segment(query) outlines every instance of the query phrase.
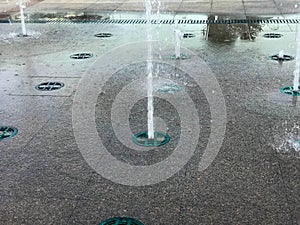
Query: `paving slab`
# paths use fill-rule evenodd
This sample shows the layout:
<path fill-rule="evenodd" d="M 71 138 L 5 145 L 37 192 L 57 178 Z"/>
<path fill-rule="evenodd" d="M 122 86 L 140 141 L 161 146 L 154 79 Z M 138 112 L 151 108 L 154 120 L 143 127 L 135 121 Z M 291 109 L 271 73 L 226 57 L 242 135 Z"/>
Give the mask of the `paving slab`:
<path fill-rule="evenodd" d="M 166 11 L 175 13 L 180 12 L 196 12 L 201 13 L 224 14 L 228 13 L 235 14 L 241 14 L 246 8 L 246 12 L 252 15 L 273 14 L 277 13 L 282 14 L 297 13 L 299 8 L 295 7 L 296 3 L 292 0 L 283 1 L 279 0 L 275 1 L 267 0 L 262 1 L 254 0 L 220 0 L 216 1 L 204 0 L 191 0 L 187 1 L 183 0 L 166 0 L 162 2 L 162 11 Z M 132 0 L 125 1 L 121 0 L 101 1 L 96 0 L 86 1 L 85 2 L 73 0 L 65 1 L 55 1 L 46 0 L 42 1 L 31 1 L 28 5 L 27 12 L 50 11 L 67 11 L 80 12 L 85 11 L 85 12 L 98 10 L 101 11 L 107 11 L 111 12 L 118 11 L 145 11 L 144 1 L 130 1 Z M 18 8 L 13 1 L 5 1 L 1 2 L 1 16 L 3 17 L 18 12 Z"/>

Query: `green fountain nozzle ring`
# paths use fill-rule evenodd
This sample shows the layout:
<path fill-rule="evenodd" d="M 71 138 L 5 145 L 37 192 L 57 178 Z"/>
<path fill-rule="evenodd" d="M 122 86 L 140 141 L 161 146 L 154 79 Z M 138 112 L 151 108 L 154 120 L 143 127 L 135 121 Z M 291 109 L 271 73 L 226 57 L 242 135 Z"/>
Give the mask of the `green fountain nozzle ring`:
<path fill-rule="evenodd" d="M 163 84 L 163 85 L 159 87 L 154 91 L 161 93 L 174 93 L 178 92 L 182 90 L 182 87 L 176 84 Z"/>
<path fill-rule="evenodd" d="M 10 138 L 14 136 L 18 133 L 18 130 L 16 128 L 12 127 L 0 127 L 0 141 L 4 139 L 6 139 Z"/>
<path fill-rule="evenodd" d="M 182 54 L 181 52 L 180 57 L 176 57 L 176 55 L 175 54 L 170 56 L 170 59 L 173 60 L 185 60 L 190 58 L 190 56 L 186 54 Z"/>
<path fill-rule="evenodd" d="M 280 89 L 280 91 L 281 93 L 286 94 L 292 96 L 300 96 L 300 85 L 298 91 L 294 91 L 293 86 L 287 86 Z"/>
<path fill-rule="evenodd" d="M 135 219 L 126 217 L 114 217 L 116 218 L 111 218 L 104 221 L 99 224 L 100 225 L 143 225 L 143 224 Z"/>
<path fill-rule="evenodd" d="M 134 135 L 132 139 L 135 144 L 145 147 L 156 147 L 161 146 L 167 144 L 170 140 L 170 136 L 161 132 L 154 132 L 154 137 L 153 139 L 149 139 L 148 137 L 148 133 L 149 132 L 145 131 Z"/>

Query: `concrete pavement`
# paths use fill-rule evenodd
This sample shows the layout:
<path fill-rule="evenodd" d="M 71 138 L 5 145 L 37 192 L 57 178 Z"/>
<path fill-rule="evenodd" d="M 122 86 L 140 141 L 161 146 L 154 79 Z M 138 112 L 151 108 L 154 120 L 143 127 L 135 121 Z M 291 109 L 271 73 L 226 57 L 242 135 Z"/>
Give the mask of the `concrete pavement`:
<path fill-rule="evenodd" d="M 190 12 L 210 14 L 220 14 L 257 15 L 287 14 L 299 12 L 299 8 L 295 8 L 296 2 L 293 0 L 161 0 L 162 4 L 161 11 L 174 13 L 183 12 Z M 145 11 L 144 2 L 143 0 L 90 0 L 86 1 L 78 0 L 32 0 L 28 4 L 27 12 L 58 12 L 62 11 L 81 12 L 101 12 L 106 11 L 110 12 L 119 11 Z M 15 1 L 10 1 L 2 0 L 0 3 L 0 16 L 3 17 L 6 15 L 11 14 L 18 11 Z"/>

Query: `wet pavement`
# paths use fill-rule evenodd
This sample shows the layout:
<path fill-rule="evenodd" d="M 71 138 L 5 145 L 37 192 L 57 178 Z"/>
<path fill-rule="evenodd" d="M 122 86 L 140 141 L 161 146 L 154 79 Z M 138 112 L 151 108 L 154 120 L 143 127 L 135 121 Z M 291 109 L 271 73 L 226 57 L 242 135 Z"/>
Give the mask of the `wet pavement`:
<path fill-rule="evenodd" d="M 299 210 L 300 196 L 300 153 L 293 149 L 283 152 L 279 147 L 286 142 L 287 133 L 299 131 L 294 127 L 299 124 L 299 99 L 279 92 L 280 88 L 292 85 L 295 60 L 284 62 L 272 61 L 270 57 L 282 50 L 289 55 L 296 57 L 296 24 L 291 23 L 257 24 L 179 24 L 182 33 L 191 33 L 195 37 L 182 39 L 182 52 L 191 58 L 184 60 L 173 60 L 169 57 L 174 54 L 173 24 L 155 25 L 154 39 L 160 41 L 153 43 L 154 90 L 161 88 L 166 84 L 175 84 L 181 87 L 180 91 L 167 93 L 154 92 L 155 121 L 157 129 L 170 135 L 171 141 L 166 145 L 151 150 L 135 146 L 130 139 L 132 135 L 147 129 L 146 112 L 146 74 L 147 49 L 145 24 L 43 24 L 27 23 L 29 37 L 17 37 L 21 30 L 20 24 L 0 24 L 0 89 L 1 95 L 0 126 L 10 126 L 18 128 L 18 134 L 10 139 L 0 141 L 0 202 L 0 224 L 6 225 L 23 224 L 97 224 L 110 217 L 123 216 L 136 218 L 146 225 L 187 224 L 264 224 L 293 225 L 300 224 Z M 271 11 L 265 14 L 257 13 L 262 18 L 281 19 L 298 18 L 291 14 L 282 14 L 283 10 L 295 11 L 293 1 L 264 1 L 277 7 L 275 11 L 259 6 L 260 12 Z M 62 82 L 65 86 L 59 90 L 42 92 L 36 89 L 36 85 L 49 81 Z M 177 13 L 177 19 L 207 19 L 209 14 L 199 14 Z M 107 14 L 111 17 L 143 18 L 143 13 L 117 13 Z M 219 15 L 219 19 L 250 19 L 243 13 L 239 15 Z M 90 53 L 94 56 L 88 59 L 70 59 L 71 54 Z M 139 172 L 154 165 L 159 169 L 159 174 Z M 216 147 L 221 140 L 221 148 L 215 153 L 206 151 L 209 145 Z M 112 37 L 98 38 L 93 35 L 104 32 L 111 33 Z M 266 38 L 263 34 L 278 33 L 283 36 L 279 38 Z M 251 6 L 246 12 L 255 12 L 254 2 L 243 2 Z M 223 124 L 216 118 L 223 119 L 227 130 L 222 134 Z M 194 3 L 182 1 L 182 5 L 192 7 Z M 241 7 L 238 0 L 235 7 L 231 7 L 232 12 Z M 211 144 L 211 133 L 219 135 Z M 42 6 L 50 1 L 44 1 L 31 8 Z M 126 169 L 123 164 L 134 166 L 131 171 Z M 159 162 L 166 162 L 172 158 L 165 168 Z M 173 15 L 165 14 L 165 19 L 173 19 Z M 209 161 L 207 169 L 198 169 Z M 226 111 L 221 108 L 224 100 Z M 98 136 L 101 141 L 93 144 Z M 165 172 L 170 173 L 165 180 Z M 130 176 L 132 171 L 137 176 Z M 211 85 L 217 81 L 219 85 Z M 214 156 L 211 162 L 209 156 Z"/>

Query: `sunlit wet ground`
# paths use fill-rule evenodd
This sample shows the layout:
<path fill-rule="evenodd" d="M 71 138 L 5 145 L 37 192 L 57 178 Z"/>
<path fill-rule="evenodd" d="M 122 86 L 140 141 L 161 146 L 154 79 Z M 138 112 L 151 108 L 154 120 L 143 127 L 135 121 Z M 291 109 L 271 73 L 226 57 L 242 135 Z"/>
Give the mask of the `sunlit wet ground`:
<path fill-rule="evenodd" d="M 132 24 L 27 24 L 29 37 L 18 37 L 21 27 L 17 24 L 1 24 L 0 45 L 0 60 L 1 126 L 17 127 L 19 132 L 14 138 L 1 141 L 0 224 L 96 224 L 105 219 L 116 216 L 127 216 L 137 218 L 146 225 L 159 224 L 300 224 L 299 212 L 300 208 L 299 149 L 288 144 L 298 136 L 299 118 L 299 99 L 280 93 L 280 88 L 292 85 L 295 61 L 279 62 L 269 59 L 281 50 L 292 56 L 296 56 L 296 24 L 231 24 L 227 25 L 179 24 L 182 33 L 191 33 L 195 37 L 182 39 L 182 52 L 190 55 L 192 60 L 208 67 L 219 83 L 225 100 L 227 113 L 226 130 L 223 144 L 215 160 L 205 171 L 199 172 L 198 168 L 211 131 L 211 113 L 207 96 L 187 71 L 183 71 L 184 61 L 171 61 L 170 56 L 173 52 L 173 25 L 157 25 L 153 37 L 160 42 L 154 46 L 154 57 L 161 60 L 154 65 L 156 80 L 154 84 L 155 89 L 165 84 L 159 78 L 169 79 L 171 84 L 179 85 L 182 91 L 170 93 L 157 93 L 154 103 L 156 120 L 161 131 L 166 132 L 172 137 L 170 143 L 160 148 L 144 152 L 132 150 L 120 142 L 128 134 L 118 137 L 112 123 L 112 107 L 120 91 L 134 79 L 146 77 L 145 59 L 136 60 L 133 56 L 139 47 L 132 42 L 145 42 L 146 25 Z M 82 80 L 87 77 L 101 78 L 100 74 L 106 77 L 109 70 L 114 72 L 104 86 L 95 103 L 95 118 L 97 131 L 104 145 L 114 157 L 131 165 L 147 165 L 159 162 L 169 156 L 179 141 L 181 132 L 180 116 L 173 105 L 162 99 L 167 97 L 176 102 L 181 100 L 180 93 L 187 92 L 194 103 L 199 117 L 199 138 L 195 153 L 184 168 L 167 180 L 160 183 L 142 187 L 124 186 L 105 179 L 91 168 L 82 155 L 76 143 L 72 118 L 72 106 L 81 104 L 84 110 L 87 106 L 85 99 L 74 98 Z M 146 129 L 146 99 L 142 98 L 130 109 L 129 123 L 133 134 Z M 50 81 L 63 82 L 65 87 L 56 91 L 42 92 L 35 89 L 36 85 Z M 69 58 L 74 53 L 92 53 L 93 58 L 78 60 Z M 142 96 L 146 93 L 146 85 L 140 84 L 135 89 Z M 124 56 L 133 62 L 123 67 L 118 64 Z M 282 38 L 265 38 L 263 34 L 280 33 Z M 113 34 L 108 38 L 98 38 L 93 35 L 104 32 Z M 183 15 L 192 18 L 207 19 L 205 15 Z M 193 131 L 195 125 L 192 120 L 187 130 Z M 298 17 L 285 14 L 285 19 Z M 91 130 L 83 129 L 83 136 Z M 200 69 L 199 76 L 203 75 L 204 70 Z M 130 103 L 128 98 L 122 107 Z M 282 16 L 267 16 L 275 19 Z M 142 14 L 130 14 L 137 17 Z"/>

